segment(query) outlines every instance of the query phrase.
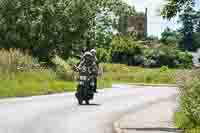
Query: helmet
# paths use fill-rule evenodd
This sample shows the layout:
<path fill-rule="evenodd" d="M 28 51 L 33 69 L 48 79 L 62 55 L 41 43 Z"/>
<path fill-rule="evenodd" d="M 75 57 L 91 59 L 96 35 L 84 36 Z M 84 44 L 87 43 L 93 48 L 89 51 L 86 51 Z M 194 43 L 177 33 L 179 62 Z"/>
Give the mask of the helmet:
<path fill-rule="evenodd" d="M 83 56 L 83 57 L 88 59 L 93 56 L 91 52 L 85 52 Z"/>
<path fill-rule="evenodd" d="M 96 50 L 94 49 L 93 49 L 89 51 L 93 54 L 96 54 Z"/>

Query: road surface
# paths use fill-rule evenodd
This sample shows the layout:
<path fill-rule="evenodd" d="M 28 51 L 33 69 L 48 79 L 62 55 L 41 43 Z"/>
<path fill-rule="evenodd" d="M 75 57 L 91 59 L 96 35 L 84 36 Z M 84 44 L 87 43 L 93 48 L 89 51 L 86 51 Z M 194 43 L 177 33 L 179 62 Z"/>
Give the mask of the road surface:
<path fill-rule="evenodd" d="M 165 107 L 163 107 L 167 110 L 176 108 L 174 106 L 176 102 L 177 89 L 173 87 L 158 87 L 118 85 L 114 85 L 112 89 L 106 89 L 99 92 L 89 106 L 78 106 L 78 105 L 73 93 L 58 94 L 46 96 L 40 96 L 24 98 L 14 98 L 4 99 L 0 100 L 0 133 L 114 133 L 114 122 L 118 121 L 128 114 L 138 114 L 136 119 L 134 119 L 133 123 L 139 123 L 140 115 L 142 115 L 142 112 L 146 113 L 145 118 L 141 116 L 141 119 L 145 119 L 147 120 L 156 118 L 160 117 L 158 112 L 153 118 L 152 116 L 148 117 L 148 113 L 151 115 L 149 112 L 144 112 L 144 111 L 156 104 L 162 104 L 162 102 L 173 101 Z M 157 110 L 159 113 L 160 108 L 155 106 L 152 110 Z M 158 133 L 151 130 L 147 133 Z M 133 131 L 136 133 L 141 133 L 138 131 Z M 137 127 L 140 128 L 149 128 L 147 127 Z M 141 120 L 139 125 L 140 126 L 142 125 Z"/>

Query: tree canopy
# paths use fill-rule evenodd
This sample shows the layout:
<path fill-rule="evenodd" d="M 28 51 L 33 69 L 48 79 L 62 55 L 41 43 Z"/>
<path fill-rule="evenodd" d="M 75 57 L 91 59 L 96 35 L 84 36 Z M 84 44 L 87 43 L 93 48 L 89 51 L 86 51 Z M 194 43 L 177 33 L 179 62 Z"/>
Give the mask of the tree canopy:
<path fill-rule="evenodd" d="M 161 34 L 161 39 L 160 40 L 163 44 L 170 45 L 176 45 L 177 41 L 177 35 L 176 31 L 174 31 L 167 27 Z"/>
<path fill-rule="evenodd" d="M 182 24 L 182 25 L 179 31 L 181 34 L 181 39 L 179 43 L 180 48 L 181 48 L 185 50 L 189 50 L 194 51 L 198 48 L 200 47 L 200 43 L 198 42 L 199 38 L 198 36 L 199 34 L 199 27 L 200 19 L 199 12 L 195 11 L 192 6 L 192 5 L 188 6 L 184 9 L 184 11 L 179 16 L 179 20 Z"/>
<path fill-rule="evenodd" d="M 165 4 L 161 12 L 161 15 L 165 18 L 170 19 L 175 16 L 178 14 L 176 13 L 183 11 L 187 6 L 195 3 L 195 0 L 164 0 L 165 2 Z"/>
<path fill-rule="evenodd" d="M 86 41 L 91 39 L 95 33 L 95 29 L 97 29 L 97 18 L 101 18 L 99 14 L 111 12 L 115 15 L 126 14 L 135 12 L 134 8 L 129 6 L 120 0 L 11 0 L 4 0 L 0 2 L 0 19 L 1 17 L 0 25 L 0 47 L 4 47 L 33 48 L 45 48 L 52 49 L 56 48 L 63 52 L 67 53 L 67 56 L 71 54 L 73 50 L 83 45 L 86 45 L 88 41 Z M 102 21 L 106 22 L 110 19 L 101 19 Z M 103 23 L 104 26 L 108 23 Z"/>

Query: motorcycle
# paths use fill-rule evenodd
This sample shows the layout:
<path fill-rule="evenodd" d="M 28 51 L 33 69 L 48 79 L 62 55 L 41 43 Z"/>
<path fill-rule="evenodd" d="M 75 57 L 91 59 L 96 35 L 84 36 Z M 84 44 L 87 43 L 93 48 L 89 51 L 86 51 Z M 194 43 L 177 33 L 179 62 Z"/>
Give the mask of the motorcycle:
<path fill-rule="evenodd" d="M 77 88 L 77 93 L 76 91 L 75 95 L 78 101 L 79 105 L 82 105 L 84 100 L 87 105 L 90 104 L 90 99 L 91 101 L 94 97 L 94 91 L 95 83 L 94 76 L 92 74 L 85 71 L 86 72 L 79 72 L 79 77 L 77 83 L 78 83 Z"/>

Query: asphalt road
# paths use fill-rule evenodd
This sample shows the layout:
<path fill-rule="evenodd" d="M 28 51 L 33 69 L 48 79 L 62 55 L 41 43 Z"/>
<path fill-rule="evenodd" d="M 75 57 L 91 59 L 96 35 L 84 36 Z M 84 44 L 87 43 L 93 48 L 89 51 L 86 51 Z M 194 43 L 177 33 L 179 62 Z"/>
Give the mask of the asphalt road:
<path fill-rule="evenodd" d="M 73 93 L 58 94 L 46 96 L 40 96 L 24 98 L 18 98 L 4 99 L 0 100 L 0 133 L 114 133 L 113 128 L 114 122 L 118 121 L 121 118 L 126 114 L 131 112 L 135 113 L 143 111 L 155 104 L 158 104 L 163 101 L 167 101 L 171 100 L 175 102 L 176 100 L 177 91 L 176 88 L 170 87 L 148 87 L 136 86 L 120 85 L 116 85 L 111 89 L 106 89 L 98 93 L 93 101 L 91 101 L 92 105 L 88 105 L 80 106 L 78 105 Z M 170 108 L 169 104 L 166 108 Z M 155 108 L 155 110 L 159 110 L 159 108 Z M 157 116 L 160 114 L 154 114 Z"/>

